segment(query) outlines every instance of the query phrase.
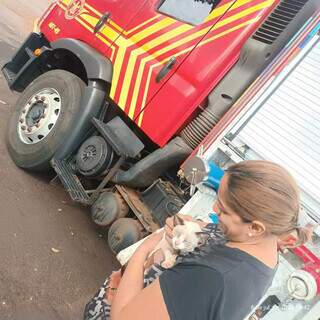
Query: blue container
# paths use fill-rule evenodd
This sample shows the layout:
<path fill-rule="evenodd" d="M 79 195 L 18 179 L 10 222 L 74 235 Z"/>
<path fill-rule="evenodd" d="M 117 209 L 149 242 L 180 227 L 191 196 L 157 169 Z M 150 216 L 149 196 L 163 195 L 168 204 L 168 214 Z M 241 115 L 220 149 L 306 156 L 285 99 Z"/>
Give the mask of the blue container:
<path fill-rule="evenodd" d="M 219 223 L 219 219 L 217 215 L 218 214 L 212 213 L 210 213 L 209 216 L 210 219 L 213 224 L 217 224 Z"/>
<path fill-rule="evenodd" d="M 208 161 L 207 163 L 208 169 L 207 173 L 208 172 L 206 177 L 204 177 L 203 182 L 206 185 L 212 188 L 216 191 L 218 191 L 221 180 L 224 174 L 224 171 L 213 162 L 212 161 Z"/>
<path fill-rule="evenodd" d="M 216 191 L 218 190 L 221 180 L 225 172 L 212 161 L 208 161 L 199 156 L 194 156 L 186 161 L 183 167 L 184 174 L 188 182 L 194 186 L 201 184 L 203 184 L 207 187 Z"/>

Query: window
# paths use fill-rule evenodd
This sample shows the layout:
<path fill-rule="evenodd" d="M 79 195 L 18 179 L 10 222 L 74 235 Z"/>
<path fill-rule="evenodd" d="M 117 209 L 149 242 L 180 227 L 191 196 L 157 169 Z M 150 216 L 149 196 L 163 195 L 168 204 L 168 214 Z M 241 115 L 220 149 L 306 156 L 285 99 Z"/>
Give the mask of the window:
<path fill-rule="evenodd" d="M 202 23 L 208 16 L 213 9 L 218 5 L 221 0 L 164 0 L 160 5 L 158 9 L 159 12 L 167 15 L 184 22 L 195 25 Z"/>

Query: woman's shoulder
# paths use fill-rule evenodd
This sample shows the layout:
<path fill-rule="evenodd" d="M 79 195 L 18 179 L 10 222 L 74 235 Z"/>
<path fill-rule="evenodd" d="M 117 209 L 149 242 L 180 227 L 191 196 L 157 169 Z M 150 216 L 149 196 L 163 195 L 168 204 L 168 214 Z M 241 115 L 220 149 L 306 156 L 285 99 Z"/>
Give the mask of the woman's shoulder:
<path fill-rule="evenodd" d="M 202 266 L 210 267 L 211 266 L 210 262 L 208 265 L 209 260 L 212 255 L 221 254 L 221 250 L 227 242 L 225 236 L 219 228 L 220 227 L 216 224 L 211 223 L 206 225 L 206 227 L 202 228 L 202 232 L 204 236 L 205 242 L 201 246 L 197 247 L 194 251 L 190 252 L 182 253 L 178 256 L 176 260 L 176 264 L 183 263 L 187 263 Z"/>
<path fill-rule="evenodd" d="M 258 277 L 264 276 L 268 278 L 273 276 L 275 271 L 267 266 L 257 259 L 249 254 L 239 249 L 229 247 L 224 243 L 215 243 L 209 241 L 207 244 L 200 248 L 196 249 L 191 253 L 181 256 L 177 259 L 177 264 L 192 265 L 200 267 L 213 269 L 216 272 L 226 275 L 234 273 L 238 274 L 240 273 L 249 274 L 252 272 Z"/>
<path fill-rule="evenodd" d="M 199 269 L 211 269 L 221 274 L 229 272 L 233 269 L 236 269 L 242 261 L 240 257 L 223 244 L 213 244 L 209 242 L 209 243 L 205 245 L 200 248 L 196 248 L 193 252 L 189 253 L 179 256 L 176 262 L 176 265 L 182 265 L 196 267 Z"/>

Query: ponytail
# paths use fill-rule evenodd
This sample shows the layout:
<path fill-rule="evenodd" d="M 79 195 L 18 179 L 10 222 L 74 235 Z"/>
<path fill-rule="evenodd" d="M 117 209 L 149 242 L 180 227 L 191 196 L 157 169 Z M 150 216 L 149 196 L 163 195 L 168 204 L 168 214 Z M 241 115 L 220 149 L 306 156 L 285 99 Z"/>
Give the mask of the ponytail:
<path fill-rule="evenodd" d="M 311 240 L 312 232 L 312 230 L 307 228 L 301 227 L 296 227 L 295 229 L 297 236 L 297 241 L 295 245 L 295 247 L 299 246 L 304 244 L 310 240 Z"/>

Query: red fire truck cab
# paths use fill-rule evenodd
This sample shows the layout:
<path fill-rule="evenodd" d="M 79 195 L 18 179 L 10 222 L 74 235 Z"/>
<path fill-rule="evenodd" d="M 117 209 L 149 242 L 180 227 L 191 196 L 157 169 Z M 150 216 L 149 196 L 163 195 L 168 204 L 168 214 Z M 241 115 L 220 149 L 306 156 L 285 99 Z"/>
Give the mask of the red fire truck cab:
<path fill-rule="evenodd" d="M 53 167 L 72 199 L 91 206 L 93 220 L 100 226 L 111 226 L 109 236 L 110 247 L 116 252 L 163 225 L 166 217 L 177 212 L 186 200 L 186 185 L 175 176 L 180 163 L 191 154 L 244 91 L 305 23 L 320 7 L 319 0 L 137 0 L 133 1 L 89 0 L 59 0 L 52 4 L 38 22 L 38 30 L 29 36 L 2 70 L 11 89 L 21 92 L 8 127 L 7 144 L 11 157 L 19 167 L 31 170 L 43 170 Z"/>

